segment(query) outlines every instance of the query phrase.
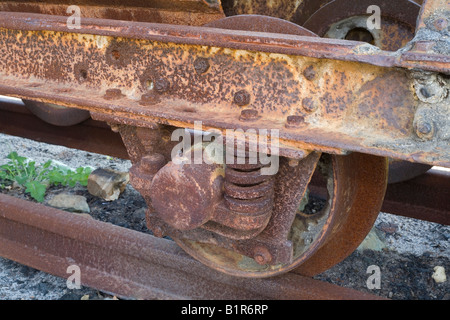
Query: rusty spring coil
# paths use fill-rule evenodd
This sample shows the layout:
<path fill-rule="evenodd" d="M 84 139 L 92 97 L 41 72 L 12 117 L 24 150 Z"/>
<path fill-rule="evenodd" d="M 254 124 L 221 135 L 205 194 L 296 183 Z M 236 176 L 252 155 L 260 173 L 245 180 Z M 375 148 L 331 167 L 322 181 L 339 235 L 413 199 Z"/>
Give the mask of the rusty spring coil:
<path fill-rule="evenodd" d="M 265 215 L 270 215 L 273 209 L 275 176 L 261 175 L 261 169 L 265 166 L 259 163 L 251 165 L 246 157 L 244 165 L 237 162 L 238 158 L 235 157 L 234 164 L 227 164 L 225 170 L 224 195 L 226 207 L 231 210 L 244 215 L 256 216 Z"/>

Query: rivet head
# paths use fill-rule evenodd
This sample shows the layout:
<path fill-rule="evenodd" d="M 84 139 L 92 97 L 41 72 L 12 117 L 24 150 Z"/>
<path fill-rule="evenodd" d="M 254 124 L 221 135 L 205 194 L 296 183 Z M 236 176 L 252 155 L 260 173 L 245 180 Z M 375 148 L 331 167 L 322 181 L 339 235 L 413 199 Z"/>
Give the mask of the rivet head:
<path fill-rule="evenodd" d="M 285 127 L 290 128 L 294 128 L 302 126 L 305 122 L 305 120 L 303 116 L 297 115 L 292 115 L 287 117 L 287 121 L 286 122 Z"/>
<path fill-rule="evenodd" d="M 308 67 L 303 71 L 303 75 L 307 80 L 312 81 L 316 76 L 316 72 L 313 66 L 312 65 Z"/>
<path fill-rule="evenodd" d="M 253 254 L 254 259 L 258 264 L 263 265 L 270 263 L 272 260 L 272 256 L 268 250 L 267 248 L 259 246 L 254 249 L 254 256 Z"/>
<path fill-rule="evenodd" d="M 197 58 L 194 62 L 194 68 L 197 74 L 201 74 L 205 73 L 209 70 L 210 66 L 209 60 L 206 58 Z"/>
<path fill-rule="evenodd" d="M 434 133 L 434 126 L 432 122 L 429 122 L 423 119 L 419 119 L 419 120 L 415 122 L 414 126 L 418 137 L 425 140 L 429 140 L 433 137 Z"/>
<path fill-rule="evenodd" d="M 234 96 L 234 101 L 237 105 L 242 106 L 248 105 L 250 102 L 250 94 L 245 90 L 241 90 L 237 92 L 236 92 Z"/>
<path fill-rule="evenodd" d="M 159 93 L 161 94 L 166 92 L 169 90 L 170 86 L 170 84 L 168 80 L 164 78 L 159 78 L 154 81 L 154 90 Z"/>
<path fill-rule="evenodd" d="M 245 109 L 241 111 L 240 118 L 238 118 L 242 121 L 250 121 L 255 120 L 259 118 L 259 114 L 257 110 L 253 109 Z"/>
<path fill-rule="evenodd" d="M 304 98 L 302 101 L 302 106 L 305 111 L 310 112 L 315 112 L 313 111 L 317 110 L 317 106 L 313 99 L 309 98 Z"/>

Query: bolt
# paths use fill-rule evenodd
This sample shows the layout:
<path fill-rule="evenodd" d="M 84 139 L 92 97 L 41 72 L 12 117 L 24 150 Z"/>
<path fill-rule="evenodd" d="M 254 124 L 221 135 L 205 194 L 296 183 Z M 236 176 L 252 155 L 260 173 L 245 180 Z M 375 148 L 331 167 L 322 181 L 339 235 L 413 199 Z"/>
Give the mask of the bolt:
<path fill-rule="evenodd" d="M 414 125 L 415 130 L 418 137 L 424 140 L 429 140 L 433 137 L 435 129 L 434 126 L 433 122 L 428 121 L 421 117 L 418 117 L 415 122 Z"/>
<path fill-rule="evenodd" d="M 304 98 L 302 101 L 302 105 L 305 111 L 309 112 L 313 112 L 313 111 L 317 110 L 317 106 L 311 98 Z"/>
<path fill-rule="evenodd" d="M 107 89 L 105 94 L 103 98 L 106 100 L 115 100 L 119 99 L 123 96 L 121 90 L 119 89 Z"/>
<path fill-rule="evenodd" d="M 254 249 L 254 256 L 253 254 L 254 259 L 258 264 L 263 265 L 270 263 L 272 260 L 272 256 L 268 250 L 267 248 L 259 246 Z"/>
<path fill-rule="evenodd" d="M 418 121 L 416 124 L 416 130 L 419 134 L 424 135 L 429 135 L 431 132 L 432 134 L 433 127 L 429 122 L 423 121 Z"/>
<path fill-rule="evenodd" d="M 241 90 L 237 92 L 236 92 L 234 96 L 234 101 L 237 105 L 242 106 L 248 105 L 250 102 L 250 94 L 245 90 Z"/>
<path fill-rule="evenodd" d="M 287 121 L 285 125 L 286 128 L 291 128 L 298 127 L 304 124 L 305 123 L 304 119 L 305 120 L 303 116 L 297 115 L 292 115 L 287 117 Z"/>
<path fill-rule="evenodd" d="M 258 117 L 259 119 L 258 111 L 254 109 L 245 109 L 241 111 L 240 118 L 238 118 L 242 121 L 249 121 L 256 120 Z"/>
<path fill-rule="evenodd" d="M 201 74 L 205 73 L 209 70 L 210 66 L 209 60 L 205 58 L 197 58 L 194 62 L 194 68 L 197 73 L 197 74 Z"/>
<path fill-rule="evenodd" d="M 165 164 L 165 158 L 162 154 L 156 153 L 153 154 L 144 156 L 141 160 L 139 165 L 142 170 L 149 174 L 156 174 Z"/>
<path fill-rule="evenodd" d="M 163 78 L 160 78 L 154 81 L 154 88 L 156 91 L 157 92 L 161 94 L 166 92 L 169 90 L 170 86 L 170 84 L 168 80 Z"/>
<path fill-rule="evenodd" d="M 436 30 L 440 31 L 444 29 L 448 26 L 448 22 L 446 18 L 442 17 L 436 19 L 434 23 Z"/>
<path fill-rule="evenodd" d="M 316 72 L 313 66 L 311 64 L 310 66 L 306 68 L 303 72 L 304 77 L 308 80 L 311 81 L 316 77 Z"/>

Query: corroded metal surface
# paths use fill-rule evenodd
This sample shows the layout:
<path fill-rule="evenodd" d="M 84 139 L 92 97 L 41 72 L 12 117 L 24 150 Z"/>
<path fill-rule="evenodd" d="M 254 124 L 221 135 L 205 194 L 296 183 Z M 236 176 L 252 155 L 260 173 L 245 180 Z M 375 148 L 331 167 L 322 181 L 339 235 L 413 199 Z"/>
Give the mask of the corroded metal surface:
<path fill-rule="evenodd" d="M 296 149 L 312 149 L 330 153 L 357 151 L 412 161 L 445 166 L 449 166 L 449 156 L 445 148 L 448 131 L 445 114 L 449 97 L 441 101 L 432 118 L 441 129 L 434 131 L 432 138 L 426 141 L 418 140 L 413 123 L 418 102 L 415 98 L 414 83 L 409 71 L 390 67 L 403 66 L 397 56 L 383 51 L 367 52 L 368 46 L 357 42 L 296 36 L 202 28 L 137 23 L 86 19 L 79 33 L 68 32 L 63 18 L 13 14 L 15 19 L 0 14 L 0 25 L 13 30 L 2 29 L 1 92 L 89 110 L 108 115 L 120 122 L 122 117 L 143 122 L 155 121 L 181 127 L 191 127 L 201 114 L 205 128 L 270 128 L 279 129 L 283 156 Z M 258 112 L 259 120 L 238 122 L 242 107 L 235 103 L 235 93 L 245 89 L 250 95 L 249 106 Z M 31 66 L 27 52 L 41 46 L 44 40 L 46 44 L 41 52 L 43 64 Z M 305 126 L 286 128 L 285 121 L 289 116 L 303 116 Z M 209 60 L 209 67 L 206 73 L 195 72 L 194 63 L 198 57 Z M 105 90 L 121 88 L 123 97 L 112 101 L 104 98 Z M 420 61 L 421 68 L 434 70 L 434 61 Z M 446 73 L 448 65 L 438 56 L 439 69 Z M 448 79 L 442 77 L 441 90 L 448 91 Z M 24 71 L 33 81 L 17 76 Z M 319 104 L 315 108 L 308 101 Z M 54 53 L 58 59 L 49 59 Z"/>
<path fill-rule="evenodd" d="M 183 0 L 153 1 L 137 0 L 115 1 L 95 0 L 97 1 L 85 0 L 79 0 L 74 3 L 67 4 L 65 1 L 39 1 L 35 0 L 21 1 L 0 1 L 0 11 L 19 12 L 46 14 L 65 16 L 70 16 L 76 12 L 68 6 L 76 5 L 80 11 L 79 13 L 81 18 L 90 18 L 109 19 L 129 21 L 151 22 L 172 24 L 179 25 L 195 25 L 200 26 L 204 24 L 224 17 L 220 2 L 213 0 L 209 1 L 195 0 L 191 0 L 187 1 Z"/>

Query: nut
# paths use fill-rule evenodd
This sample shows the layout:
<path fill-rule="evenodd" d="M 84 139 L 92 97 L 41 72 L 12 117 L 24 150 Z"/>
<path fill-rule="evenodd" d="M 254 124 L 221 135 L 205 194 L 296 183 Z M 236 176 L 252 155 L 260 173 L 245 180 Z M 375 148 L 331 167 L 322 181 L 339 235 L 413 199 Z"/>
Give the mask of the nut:
<path fill-rule="evenodd" d="M 250 121 L 258 119 L 259 117 L 258 111 L 254 109 L 245 109 L 241 111 L 240 118 L 238 118 L 242 121 Z"/>
<path fill-rule="evenodd" d="M 106 100 L 115 100 L 119 99 L 124 96 L 123 95 L 120 89 L 107 89 L 105 94 L 103 98 Z"/>
<path fill-rule="evenodd" d="M 305 122 L 305 120 L 303 116 L 299 115 L 292 115 L 287 117 L 287 121 L 285 125 L 286 128 L 294 128 L 302 126 Z"/>

